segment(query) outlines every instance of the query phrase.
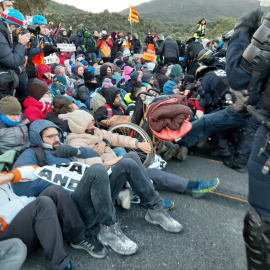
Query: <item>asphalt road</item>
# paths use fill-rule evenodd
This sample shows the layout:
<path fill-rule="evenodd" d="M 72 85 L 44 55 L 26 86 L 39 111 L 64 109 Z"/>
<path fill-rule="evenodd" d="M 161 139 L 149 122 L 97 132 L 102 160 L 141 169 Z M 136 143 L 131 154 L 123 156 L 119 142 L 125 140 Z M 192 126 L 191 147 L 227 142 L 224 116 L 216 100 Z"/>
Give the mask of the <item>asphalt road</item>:
<path fill-rule="evenodd" d="M 110 250 L 106 259 L 94 259 L 84 251 L 76 250 L 65 244 L 66 251 L 70 256 L 75 270 L 89 269 L 96 270 L 106 270 L 115 269 L 119 270 L 130 269 L 161 270 L 165 269 L 194 270 L 239 270 L 246 269 L 245 249 L 242 237 L 243 218 L 249 206 L 246 200 L 248 189 L 248 173 L 241 174 L 226 167 L 218 161 L 212 160 L 206 156 L 202 157 L 190 155 L 185 162 L 179 162 L 175 160 L 170 161 L 165 170 L 190 179 L 197 179 L 210 180 L 216 177 L 220 178 L 220 185 L 214 193 L 208 194 L 200 199 L 194 199 L 188 195 L 164 191 L 159 191 L 162 196 L 175 202 L 175 207 L 170 211 L 171 215 L 183 225 L 183 231 L 179 234 L 171 234 L 156 226 L 147 223 L 144 218 L 147 209 L 134 204 L 129 211 L 117 207 L 117 216 L 121 222 L 121 226 L 126 235 L 138 244 L 139 248 L 137 254 L 125 257 L 117 254 Z M 45 262 L 41 248 L 29 255 L 22 268 L 24 270 L 33 270 L 44 269 Z"/>

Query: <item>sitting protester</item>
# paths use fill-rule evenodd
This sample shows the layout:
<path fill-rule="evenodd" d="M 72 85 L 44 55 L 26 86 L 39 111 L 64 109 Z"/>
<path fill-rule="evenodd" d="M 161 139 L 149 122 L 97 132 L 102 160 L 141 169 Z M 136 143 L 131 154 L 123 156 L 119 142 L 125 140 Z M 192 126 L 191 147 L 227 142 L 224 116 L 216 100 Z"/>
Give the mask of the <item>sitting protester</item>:
<path fill-rule="evenodd" d="M 160 91 L 161 90 L 163 90 L 163 87 L 166 82 L 170 80 L 169 73 L 170 75 L 170 71 L 166 68 L 162 68 L 159 73 L 158 73 L 156 78 L 159 86 Z"/>
<path fill-rule="evenodd" d="M 1 115 L 0 116 L 0 154 L 2 154 L 9 150 L 13 150 L 21 152 L 30 146 L 28 131 L 28 126 L 30 123 L 28 119 L 22 113 L 22 108 L 17 98 L 11 96 L 7 96 L 0 100 Z"/>
<path fill-rule="evenodd" d="M 108 88 L 107 88 L 104 95 L 106 102 L 106 103 L 97 110 L 94 116 L 96 121 L 99 122 L 104 119 L 106 119 L 114 115 L 123 115 L 126 113 L 125 112 L 122 106 L 121 107 L 122 101 L 119 88 L 114 87 L 110 87 Z"/>
<path fill-rule="evenodd" d="M 125 78 L 125 82 L 126 82 L 131 79 L 131 74 L 133 70 L 133 68 L 129 66 L 125 66 L 124 68 Z"/>
<path fill-rule="evenodd" d="M 100 87 L 102 86 L 102 82 L 103 82 L 105 77 L 110 76 L 112 76 L 112 69 L 110 65 L 106 64 L 105 64 L 100 67 L 100 74 L 96 77 L 97 79 L 97 83 L 98 85 L 96 86 Z"/>
<path fill-rule="evenodd" d="M 28 86 L 27 90 L 29 94 L 29 95 L 25 100 L 23 104 L 25 108 L 25 112 L 24 113 L 27 118 L 32 122 L 36 120 L 46 119 L 45 118 L 45 117 L 48 113 L 52 111 L 53 107 L 51 106 L 52 100 L 52 95 L 49 90 L 48 86 L 43 83 L 39 83 L 33 82 Z"/>
<path fill-rule="evenodd" d="M 52 81 L 52 71 L 51 67 L 45 64 L 41 64 L 43 65 L 38 66 L 37 71 L 37 79 L 38 79 L 45 82 L 49 87 Z"/>

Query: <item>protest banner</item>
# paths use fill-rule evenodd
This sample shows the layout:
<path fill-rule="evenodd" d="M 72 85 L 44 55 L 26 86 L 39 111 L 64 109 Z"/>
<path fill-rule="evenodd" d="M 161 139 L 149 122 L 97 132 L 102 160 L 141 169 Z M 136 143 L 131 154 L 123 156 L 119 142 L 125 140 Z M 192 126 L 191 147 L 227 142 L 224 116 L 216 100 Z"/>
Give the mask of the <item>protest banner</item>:
<path fill-rule="evenodd" d="M 76 47 L 75 44 L 59 43 L 57 43 L 57 48 L 59 48 L 61 52 L 71 52 L 76 51 Z"/>
<path fill-rule="evenodd" d="M 44 57 L 44 63 L 47 65 L 56 63 L 58 64 L 60 62 L 58 56 L 54 53 L 52 54 L 51 54 L 48 56 Z"/>

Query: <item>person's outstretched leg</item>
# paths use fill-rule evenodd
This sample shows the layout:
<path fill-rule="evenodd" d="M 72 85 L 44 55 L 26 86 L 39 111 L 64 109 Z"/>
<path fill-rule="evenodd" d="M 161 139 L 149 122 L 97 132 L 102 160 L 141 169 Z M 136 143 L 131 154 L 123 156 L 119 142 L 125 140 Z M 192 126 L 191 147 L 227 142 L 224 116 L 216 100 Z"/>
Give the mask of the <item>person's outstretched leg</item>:
<path fill-rule="evenodd" d="M 0 236 L 0 241 L 14 237 L 21 239 L 29 250 L 33 250 L 39 241 L 44 250 L 45 257 L 48 261 L 46 268 L 49 269 L 64 269 L 68 265 L 70 260 L 64 250 L 62 234 L 59 222 L 55 205 L 51 198 L 45 196 L 41 196 L 22 209 L 7 228 Z"/>

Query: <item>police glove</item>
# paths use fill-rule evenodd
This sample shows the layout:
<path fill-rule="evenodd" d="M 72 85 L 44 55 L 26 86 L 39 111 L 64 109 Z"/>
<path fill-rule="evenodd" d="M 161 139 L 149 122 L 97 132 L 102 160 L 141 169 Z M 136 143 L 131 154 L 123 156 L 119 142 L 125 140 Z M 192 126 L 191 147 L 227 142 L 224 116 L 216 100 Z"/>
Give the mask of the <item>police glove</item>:
<path fill-rule="evenodd" d="M 250 40 L 254 33 L 258 28 L 261 24 L 261 20 L 263 13 L 260 9 L 257 9 L 257 10 L 245 13 L 237 22 L 234 29 L 233 39 L 237 38 L 241 32 L 242 33 L 248 34 Z"/>
<path fill-rule="evenodd" d="M 78 154 L 79 151 L 80 150 L 69 145 L 63 144 L 56 148 L 56 156 L 58 157 L 65 158 L 75 156 Z"/>
<path fill-rule="evenodd" d="M 236 91 L 230 88 L 230 90 L 229 90 L 232 95 L 233 104 L 232 105 L 233 110 L 239 112 L 245 112 L 246 110 L 246 105 L 249 98 L 249 96 L 245 96 L 242 91 Z"/>

